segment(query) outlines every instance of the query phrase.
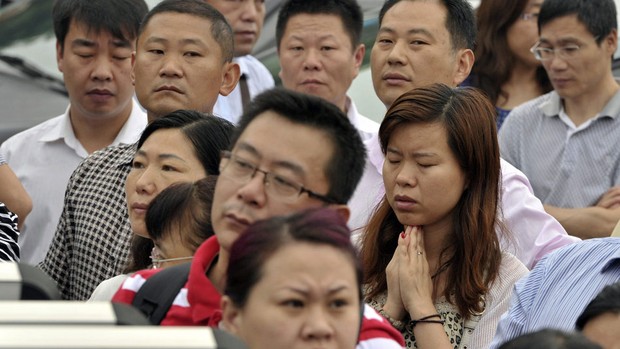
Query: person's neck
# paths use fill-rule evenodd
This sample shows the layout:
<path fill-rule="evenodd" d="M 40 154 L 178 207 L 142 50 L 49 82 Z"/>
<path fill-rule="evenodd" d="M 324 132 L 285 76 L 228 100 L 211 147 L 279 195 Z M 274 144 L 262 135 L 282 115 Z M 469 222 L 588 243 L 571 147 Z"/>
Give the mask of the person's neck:
<path fill-rule="evenodd" d="M 89 154 L 106 147 L 113 143 L 122 128 L 129 118 L 132 110 L 131 101 L 126 108 L 120 113 L 113 117 L 108 117 L 100 119 L 83 116 L 74 108 L 70 108 L 69 112 L 72 128 L 76 138 Z"/>
<path fill-rule="evenodd" d="M 563 107 L 565 112 L 575 125 L 577 127 L 600 113 L 609 101 L 617 92 L 620 87 L 611 74 L 598 85 L 595 91 L 588 91 L 587 93 L 571 98 L 562 98 Z"/>
<path fill-rule="evenodd" d="M 450 237 L 452 229 L 452 225 L 449 219 L 444 219 L 444 221 L 431 225 L 422 226 L 422 230 L 424 235 L 424 245 L 426 252 L 427 262 L 428 260 L 431 276 L 435 273 L 445 261 L 441 261 L 441 254 L 447 245 L 447 241 Z"/>
<path fill-rule="evenodd" d="M 229 256 L 228 252 L 221 248 L 220 249 L 217 259 L 209 266 L 205 272 L 207 276 L 211 282 L 221 295 L 224 293 L 226 281 L 226 274 L 228 266 Z"/>
<path fill-rule="evenodd" d="M 503 92 L 507 95 L 505 96 L 500 95 L 496 103 L 499 108 L 510 110 L 519 105 L 543 94 L 543 91 L 536 77 L 537 67 L 520 63 L 516 63 L 511 73 L 510 77 L 501 87 L 502 92 Z"/>

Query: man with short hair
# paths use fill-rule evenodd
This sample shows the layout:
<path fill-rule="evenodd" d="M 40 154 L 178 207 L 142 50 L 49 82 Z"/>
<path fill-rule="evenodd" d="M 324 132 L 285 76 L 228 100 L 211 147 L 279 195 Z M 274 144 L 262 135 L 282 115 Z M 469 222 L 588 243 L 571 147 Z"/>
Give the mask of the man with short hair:
<path fill-rule="evenodd" d="M 556 218 L 570 234 L 581 238 L 608 237 L 620 218 L 620 154 L 616 145 L 620 131 L 620 87 L 611 70 L 612 57 L 618 46 L 617 20 L 614 0 L 580 1 L 568 0 L 564 1 L 552 1 L 544 6 L 547 11 L 538 16 L 539 41 L 531 50 L 541 62 L 555 90 L 515 108 L 511 113 L 510 121 L 504 124 L 499 134 L 500 149 L 503 157 L 526 174 L 530 180 L 535 194 L 544 204 L 546 211 Z"/>
<path fill-rule="evenodd" d="M 257 59 L 251 55 L 253 49 L 259 38 L 262 31 L 265 17 L 265 0 L 203 0 L 222 13 L 232 28 L 234 37 L 234 56 L 233 61 L 240 66 L 241 76 L 236 88 L 227 96 L 220 95 L 212 113 L 236 124 L 251 99 L 260 93 L 274 86 L 274 80 L 268 69 Z"/>
<path fill-rule="evenodd" d="M 167 325 L 217 326 L 221 320 L 221 294 L 225 288 L 227 267 L 232 245 L 247 226 L 259 220 L 325 206 L 337 211 L 346 220 L 350 216 L 347 204 L 362 174 L 365 160 L 365 150 L 357 131 L 337 107 L 319 98 L 283 89 L 274 89 L 261 94 L 252 102 L 248 113 L 244 114 L 232 139 L 230 151 L 222 154 L 219 177 L 215 187 L 211 216 L 215 235 L 204 242 L 195 253 L 185 285 L 179 291 L 160 324 Z M 388 323 L 367 306 L 359 339 L 362 348 L 402 348 L 402 338 Z M 153 275 L 172 277 L 166 270 L 147 269 L 138 272 L 128 278 L 114 296 L 113 301 L 132 304 L 136 295 Z M 326 345 L 328 334 L 317 328 L 308 328 L 305 341 Z M 161 303 L 155 302 L 158 311 Z"/>
<path fill-rule="evenodd" d="M 363 13 L 356 0 L 289 0 L 281 6 L 276 27 L 276 39 L 281 69 L 279 75 L 285 88 L 317 96 L 334 104 L 343 111 L 358 131 L 363 141 L 373 138 L 378 132 L 379 124 L 359 113 L 353 101 L 347 95 L 347 91 L 358 74 L 365 54 L 365 47 L 361 40 L 363 24 Z M 356 229 L 364 225 L 372 210 L 376 198 L 367 196 L 369 190 L 362 185 L 358 187 L 349 204 L 351 211 L 351 218 L 348 223 L 351 228 Z M 374 163 L 368 158 L 362 182 L 381 187 L 381 162 Z M 380 180 L 369 181 L 369 176 Z"/>
<path fill-rule="evenodd" d="M 401 94 L 411 89 L 433 83 L 442 83 L 452 86 L 457 86 L 468 76 L 474 61 L 473 49 L 476 34 L 474 11 L 466 0 L 388 0 L 380 11 L 379 20 L 379 30 L 371 54 L 371 67 L 374 88 L 377 95 L 388 108 Z M 513 254 L 530 269 L 546 254 L 555 249 L 579 240 L 566 234 L 559 223 L 545 212 L 539 200 L 533 195 L 527 178 L 519 171 L 502 159 L 502 208 L 503 218 L 509 230 L 514 233 L 513 238 L 500 238 L 504 250 Z M 370 154 L 381 153 L 378 139 L 366 143 Z M 377 196 L 384 195 L 382 190 Z"/>
<path fill-rule="evenodd" d="M 27 223 L 23 225 L 19 241 L 22 255 L 21 261 L 30 264 L 37 264 L 45 257 L 61 213 L 64 190 L 71 174 L 81 161 L 90 154 L 109 145 L 130 144 L 136 141 L 146 124 L 146 116 L 137 103 L 133 101 L 134 88 L 130 79 L 131 59 L 140 22 L 149 9 L 143 0 L 57 0 L 54 4 L 52 14 L 56 39 L 56 54 L 58 69 L 62 72 L 70 103 L 65 113 L 13 136 L 3 143 L 0 150 L 33 200 L 33 208 Z"/>
<path fill-rule="evenodd" d="M 233 62 L 233 36 L 231 28 L 220 13 L 200 0 L 164 0 L 151 10 L 144 19 L 139 29 L 136 50 L 132 57 L 133 67 L 131 73 L 138 99 L 146 109 L 149 121 L 179 109 L 190 109 L 210 113 L 219 95 L 226 95 L 234 89 L 239 77 L 239 66 Z M 124 188 L 127 175 L 136 150 L 136 144 L 111 147 L 90 156 L 74 172 L 67 187 L 63 211 L 51 248 L 40 267 L 55 280 L 64 299 L 88 299 L 95 288 L 101 281 L 120 274 L 128 259 L 130 242 L 133 234 L 128 219 Z"/>

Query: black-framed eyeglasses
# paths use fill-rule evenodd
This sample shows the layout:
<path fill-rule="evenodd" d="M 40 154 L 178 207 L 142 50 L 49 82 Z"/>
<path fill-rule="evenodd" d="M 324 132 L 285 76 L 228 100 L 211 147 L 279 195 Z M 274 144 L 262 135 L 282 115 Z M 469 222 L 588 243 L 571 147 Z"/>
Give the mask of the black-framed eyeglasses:
<path fill-rule="evenodd" d="M 302 185 L 282 175 L 267 171 L 261 169 L 250 161 L 236 155 L 229 151 L 222 151 L 220 165 L 220 174 L 239 183 L 247 183 L 259 172 L 264 174 L 264 181 L 265 189 L 270 196 L 283 200 L 288 201 L 295 199 L 305 193 L 310 197 L 317 199 L 330 204 L 337 204 L 338 201 L 325 195 L 319 194 L 306 188 Z"/>
<path fill-rule="evenodd" d="M 547 61 L 553 59 L 557 54 L 560 59 L 566 60 L 570 60 L 575 58 L 579 55 L 581 48 L 586 45 L 570 44 L 555 48 L 545 47 L 540 46 L 541 42 L 539 40 L 530 50 L 536 59 L 540 61 Z M 599 37 L 595 37 L 594 40 L 597 41 Z"/>

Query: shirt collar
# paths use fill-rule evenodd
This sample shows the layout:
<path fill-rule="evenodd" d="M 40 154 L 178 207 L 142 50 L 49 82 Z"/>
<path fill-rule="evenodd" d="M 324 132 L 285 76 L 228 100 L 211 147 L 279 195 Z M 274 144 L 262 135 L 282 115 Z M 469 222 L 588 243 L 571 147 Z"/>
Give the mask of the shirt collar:
<path fill-rule="evenodd" d="M 561 97 L 554 91 L 551 91 L 549 99 L 540 105 L 540 108 L 543 112 L 545 116 L 552 117 L 559 116 L 560 112 L 563 108 L 562 101 Z M 615 119 L 620 113 L 620 88 L 612 97 L 607 103 L 603 109 L 594 119 L 603 117 L 607 117 Z"/>
<path fill-rule="evenodd" d="M 56 141 L 60 139 L 71 138 L 75 139 L 75 137 L 71 124 L 69 115 L 70 105 L 69 105 L 61 116 L 60 122 L 56 123 L 44 134 L 39 138 L 39 141 L 44 142 L 51 142 Z"/>
<path fill-rule="evenodd" d="M 601 268 L 601 273 L 605 272 L 616 265 L 620 264 L 620 249 L 619 247 L 616 251 Z M 614 239 L 619 239 L 617 238 L 611 238 Z"/>
<path fill-rule="evenodd" d="M 247 78 L 248 70 L 249 72 L 248 67 L 245 56 L 241 56 L 239 57 L 235 57 L 233 58 L 233 62 L 237 63 L 239 65 L 240 69 L 240 75 L 246 75 L 246 79 Z"/>
<path fill-rule="evenodd" d="M 368 157 L 368 161 L 373 164 L 379 175 L 382 175 L 382 169 L 384 161 L 384 155 L 381 149 L 379 138 L 378 134 L 374 134 L 373 136 L 364 142 L 364 144 L 367 150 Z"/>

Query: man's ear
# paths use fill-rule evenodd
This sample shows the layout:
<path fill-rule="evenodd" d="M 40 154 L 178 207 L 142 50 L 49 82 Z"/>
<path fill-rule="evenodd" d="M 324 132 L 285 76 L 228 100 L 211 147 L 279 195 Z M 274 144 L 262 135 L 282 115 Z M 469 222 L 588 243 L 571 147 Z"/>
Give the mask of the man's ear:
<path fill-rule="evenodd" d="M 354 67 L 353 67 L 355 70 L 354 77 L 357 77 L 359 73 L 360 68 L 362 65 L 365 54 L 366 49 L 364 44 L 360 44 L 355 50 L 354 55 Z"/>
<path fill-rule="evenodd" d="M 240 327 L 241 315 L 239 308 L 235 305 L 229 297 L 224 295 L 221 299 L 222 318 L 222 322 L 224 327 L 226 331 L 235 335 L 239 335 L 240 331 Z"/>
<path fill-rule="evenodd" d="M 613 58 L 613 54 L 616 52 L 618 45 L 618 34 L 617 29 L 614 28 L 602 42 L 607 45 L 607 50 Z"/>
<path fill-rule="evenodd" d="M 135 86 L 135 69 L 136 55 L 136 51 L 132 51 L 131 58 L 131 66 L 130 77 L 133 85 Z"/>
<path fill-rule="evenodd" d="M 233 62 L 228 62 L 224 64 L 223 70 L 222 83 L 219 90 L 220 95 L 226 96 L 230 94 L 235 88 L 239 80 L 240 76 L 240 67 L 237 63 Z"/>
<path fill-rule="evenodd" d="M 63 73 L 64 73 L 63 68 L 63 49 L 59 41 L 57 39 L 56 44 L 56 55 L 58 70 Z"/>
<path fill-rule="evenodd" d="M 453 82 L 453 86 L 457 86 L 463 82 L 469 75 L 474 64 L 475 58 L 473 51 L 469 49 L 460 49 L 457 53 L 455 59 L 455 65 L 456 63 L 454 78 Z"/>
<path fill-rule="evenodd" d="M 334 210 L 343 218 L 345 222 L 348 222 L 350 217 L 350 210 L 348 206 L 343 204 L 332 204 L 328 206 L 330 207 L 329 208 Z"/>

